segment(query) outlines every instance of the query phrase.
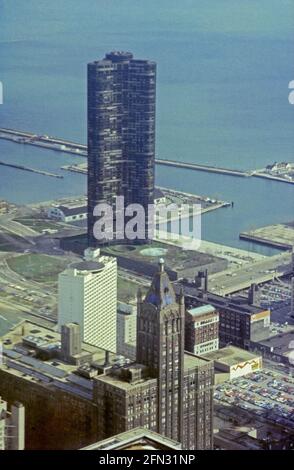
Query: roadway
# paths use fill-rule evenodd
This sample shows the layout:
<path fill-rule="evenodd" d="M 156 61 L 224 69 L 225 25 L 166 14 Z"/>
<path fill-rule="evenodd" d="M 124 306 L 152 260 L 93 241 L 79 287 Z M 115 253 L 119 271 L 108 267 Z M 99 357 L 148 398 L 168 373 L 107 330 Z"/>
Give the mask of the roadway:
<path fill-rule="evenodd" d="M 35 240 L 34 242 L 33 237 L 39 236 L 41 234 L 31 228 L 20 223 L 12 219 L 20 215 L 19 211 L 14 210 L 8 214 L 2 215 L 0 217 L 0 232 L 3 237 L 8 239 L 9 242 L 9 233 L 13 234 L 22 239 L 26 242 L 32 245 L 35 245 Z M 14 237 L 12 243 L 16 243 L 17 242 Z M 19 244 L 24 247 L 21 241 L 19 241 Z M 25 215 L 21 214 L 23 216 Z"/>
<path fill-rule="evenodd" d="M 28 320 L 32 322 L 35 322 L 42 326 L 49 328 L 54 328 L 56 322 L 47 318 L 43 318 L 39 316 L 35 315 L 31 313 L 27 313 L 18 310 L 5 304 L 4 305 L 0 299 L 0 339 L 4 335 L 8 333 L 9 330 L 20 322 L 24 320 Z M 3 307 L 5 307 L 5 313 L 3 313 Z"/>
<path fill-rule="evenodd" d="M 260 284 L 271 280 L 291 272 L 291 253 L 287 252 L 272 256 L 271 256 L 253 263 L 235 268 L 231 268 L 223 272 L 214 274 L 209 277 L 209 291 L 222 295 L 226 295 L 248 288 L 253 283 Z"/>

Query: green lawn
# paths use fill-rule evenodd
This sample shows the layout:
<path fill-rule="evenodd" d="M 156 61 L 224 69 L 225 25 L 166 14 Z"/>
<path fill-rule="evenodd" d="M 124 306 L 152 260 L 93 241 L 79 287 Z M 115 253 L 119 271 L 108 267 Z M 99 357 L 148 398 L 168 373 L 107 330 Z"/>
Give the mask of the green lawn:
<path fill-rule="evenodd" d="M 55 282 L 59 273 L 61 272 L 68 266 L 69 262 L 68 258 L 64 257 L 59 257 L 40 254 L 27 254 L 16 257 L 10 258 L 7 262 L 10 268 L 11 269 L 23 277 L 28 279 L 33 280 L 40 282 Z"/>

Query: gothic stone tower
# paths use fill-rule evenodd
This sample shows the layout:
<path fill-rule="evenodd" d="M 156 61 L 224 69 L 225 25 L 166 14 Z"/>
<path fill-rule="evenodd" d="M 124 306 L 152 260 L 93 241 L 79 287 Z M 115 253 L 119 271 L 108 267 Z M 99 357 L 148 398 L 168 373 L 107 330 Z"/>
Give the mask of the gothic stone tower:
<path fill-rule="evenodd" d="M 149 367 L 150 375 L 158 379 L 158 432 L 182 443 L 183 425 L 183 409 L 184 357 L 184 334 L 185 308 L 183 295 L 177 304 L 174 291 L 167 274 L 164 269 L 164 260 L 159 261 L 159 270 L 155 275 L 151 286 L 144 301 L 140 292 L 138 295 L 137 343 L 137 362 Z"/>

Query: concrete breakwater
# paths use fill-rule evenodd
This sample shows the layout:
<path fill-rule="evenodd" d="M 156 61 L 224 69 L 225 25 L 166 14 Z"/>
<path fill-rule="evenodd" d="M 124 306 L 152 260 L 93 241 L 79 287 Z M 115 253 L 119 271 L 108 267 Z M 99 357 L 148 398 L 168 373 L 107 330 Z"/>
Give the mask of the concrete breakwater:
<path fill-rule="evenodd" d="M 16 164 L 12 164 L 0 161 L 0 165 L 16 169 L 24 171 L 26 171 L 38 174 L 45 176 L 53 177 L 62 179 L 63 177 L 64 176 L 60 175 L 43 170 L 40 170 L 28 167 L 21 165 Z"/>

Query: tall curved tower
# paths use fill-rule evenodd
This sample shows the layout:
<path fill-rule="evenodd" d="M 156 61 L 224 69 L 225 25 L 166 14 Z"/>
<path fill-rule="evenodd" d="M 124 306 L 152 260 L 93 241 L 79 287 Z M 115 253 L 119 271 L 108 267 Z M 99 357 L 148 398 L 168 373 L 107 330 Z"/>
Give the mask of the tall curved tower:
<path fill-rule="evenodd" d="M 94 226 L 97 219 L 94 215 L 94 207 L 105 202 L 113 208 L 113 228 L 114 242 L 119 236 L 123 239 L 125 235 L 116 226 L 116 200 L 117 196 L 124 196 L 124 206 L 134 203 L 139 204 L 145 209 L 145 229 L 144 236 L 139 235 L 143 242 L 148 238 L 148 204 L 153 204 L 154 200 L 155 129 L 156 76 L 156 63 L 151 61 L 134 59 L 130 52 L 116 52 L 107 53 L 103 60 L 94 61 L 88 65 L 88 239 L 89 245 L 94 247 L 100 244 L 102 240 L 97 240 L 94 233 Z M 109 238 L 105 233 L 105 239 Z"/>

